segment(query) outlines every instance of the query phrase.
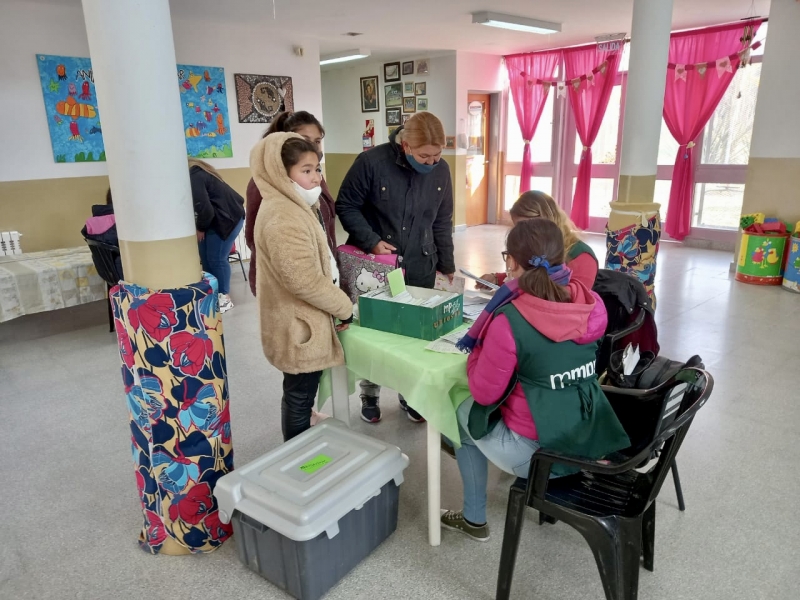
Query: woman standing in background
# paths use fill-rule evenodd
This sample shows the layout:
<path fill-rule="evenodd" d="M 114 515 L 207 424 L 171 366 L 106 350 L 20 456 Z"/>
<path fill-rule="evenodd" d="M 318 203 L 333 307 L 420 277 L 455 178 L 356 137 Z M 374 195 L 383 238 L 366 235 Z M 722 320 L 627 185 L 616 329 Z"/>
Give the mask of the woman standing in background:
<path fill-rule="evenodd" d="M 199 252 L 203 269 L 216 277 L 218 282 L 220 312 L 225 312 L 234 307 L 229 295 L 231 271 L 228 257 L 236 239 L 243 226 L 245 213 L 243 198 L 225 182 L 216 170 L 211 165 L 196 159 L 189 159 L 189 169 L 196 223 Z"/>

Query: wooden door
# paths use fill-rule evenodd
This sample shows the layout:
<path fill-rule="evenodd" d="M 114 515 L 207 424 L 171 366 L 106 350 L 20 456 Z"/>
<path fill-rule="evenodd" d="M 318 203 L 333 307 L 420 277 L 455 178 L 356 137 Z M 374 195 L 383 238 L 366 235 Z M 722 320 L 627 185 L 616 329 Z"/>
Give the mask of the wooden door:
<path fill-rule="evenodd" d="M 467 129 L 468 146 L 466 160 L 467 185 L 466 220 L 468 226 L 472 226 L 486 224 L 488 220 L 488 191 L 490 162 L 489 157 L 489 131 L 491 100 L 488 94 L 472 94 L 468 94 L 468 106 Z"/>

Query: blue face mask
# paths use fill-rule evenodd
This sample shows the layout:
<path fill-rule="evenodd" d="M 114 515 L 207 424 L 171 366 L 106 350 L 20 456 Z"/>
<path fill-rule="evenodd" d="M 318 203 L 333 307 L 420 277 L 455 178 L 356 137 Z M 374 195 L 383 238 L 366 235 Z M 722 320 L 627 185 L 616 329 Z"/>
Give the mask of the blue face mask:
<path fill-rule="evenodd" d="M 437 165 L 438 161 L 433 164 L 427 164 L 418 162 L 413 156 L 412 154 L 406 154 L 406 157 L 409 164 L 414 170 L 421 174 L 427 174 L 431 172 Z"/>

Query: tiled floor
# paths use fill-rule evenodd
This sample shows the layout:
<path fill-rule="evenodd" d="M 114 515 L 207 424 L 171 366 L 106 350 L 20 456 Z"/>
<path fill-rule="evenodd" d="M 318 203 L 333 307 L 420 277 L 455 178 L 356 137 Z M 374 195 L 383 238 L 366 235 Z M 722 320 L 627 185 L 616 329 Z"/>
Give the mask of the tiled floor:
<path fill-rule="evenodd" d="M 655 573 L 641 572 L 639 597 L 645 600 L 795 600 L 800 593 L 800 527 L 796 509 L 800 495 L 800 405 L 796 373 L 800 366 L 800 296 L 775 288 L 761 288 L 733 282 L 729 270 L 731 254 L 663 244 L 659 258 L 657 314 L 663 355 L 684 359 L 698 352 L 717 381 L 714 394 L 696 419 L 678 458 L 688 511 L 679 513 L 669 480 L 658 501 Z M 122 396 L 114 337 L 107 332 L 104 307 L 100 304 L 0 325 L 0 466 L 2 530 L 0 537 L 0 599 L 130 599 L 230 598 L 235 600 L 289 598 L 238 563 L 233 543 L 210 555 L 177 558 L 144 554 L 135 543 L 140 522 L 130 458 L 126 408 Z M 327 596 L 332 600 L 493 598 L 510 476 L 491 470 L 488 515 L 494 538 L 487 544 L 477 544 L 455 533 L 444 532 L 441 548 L 427 546 L 425 455 L 425 429 L 406 420 L 391 391 L 383 396 L 384 421 L 376 426 L 353 420 L 356 429 L 397 444 L 412 458 L 401 493 L 399 530 Z M 238 306 L 225 319 L 236 463 L 242 465 L 280 443 L 279 404 L 280 375 L 264 361 L 257 333 L 257 308 L 240 273 L 234 272 L 233 297 Z M 523 538 L 512 597 L 546 600 L 600 599 L 604 596 L 591 553 L 579 534 L 565 526 L 537 527 L 531 512 Z M 456 235 L 457 263 L 478 273 L 500 268 L 505 229 L 483 226 Z M 446 508 L 460 507 L 460 482 L 455 463 L 444 459 L 442 495 Z M 588 236 L 588 240 L 602 257 L 604 238 Z"/>

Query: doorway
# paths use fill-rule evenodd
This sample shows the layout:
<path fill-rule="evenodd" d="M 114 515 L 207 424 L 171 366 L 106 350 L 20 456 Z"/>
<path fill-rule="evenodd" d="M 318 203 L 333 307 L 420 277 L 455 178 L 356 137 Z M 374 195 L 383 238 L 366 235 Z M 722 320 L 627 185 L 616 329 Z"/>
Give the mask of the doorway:
<path fill-rule="evenodd" d="M 468 93 L 466 172 L 467 177 L 466 212 L 466 223 L 468 227 L 489 223 L 489 203 L 491 160 L 492 152 L 490 145 L 492 138 L 492 95 L 485 93 Z"/>

